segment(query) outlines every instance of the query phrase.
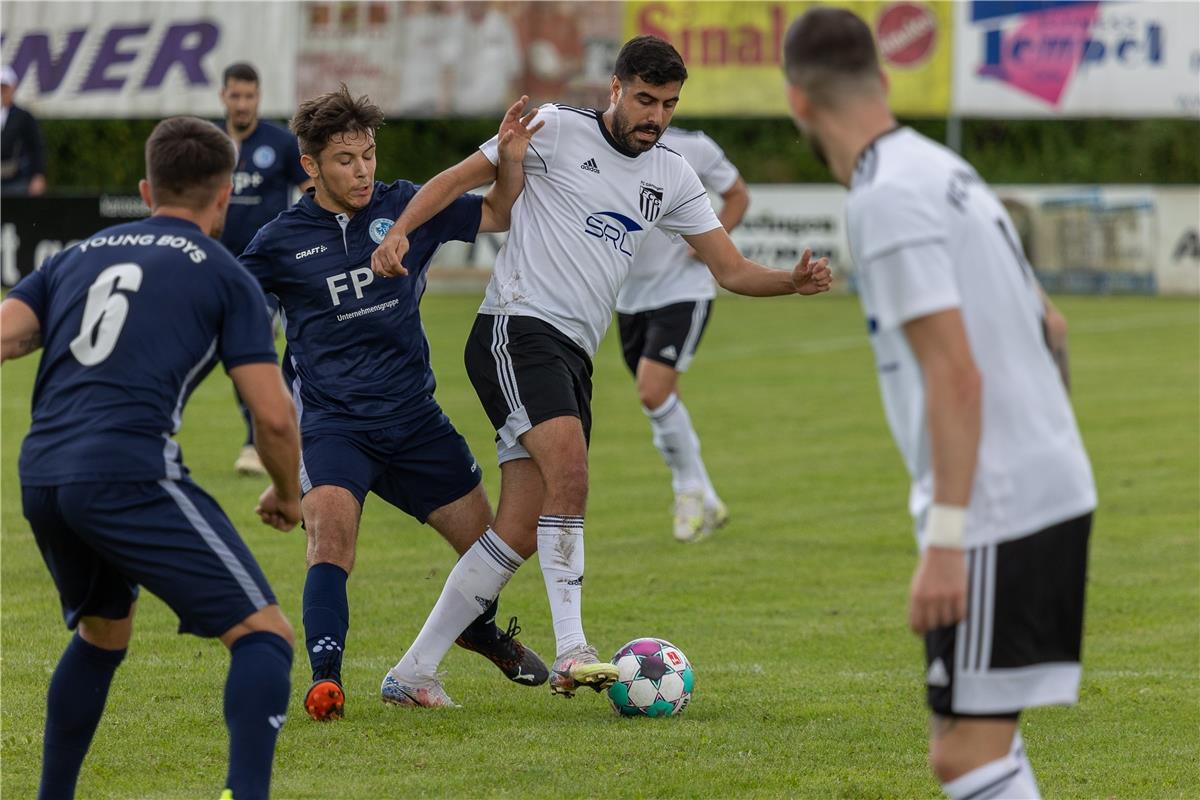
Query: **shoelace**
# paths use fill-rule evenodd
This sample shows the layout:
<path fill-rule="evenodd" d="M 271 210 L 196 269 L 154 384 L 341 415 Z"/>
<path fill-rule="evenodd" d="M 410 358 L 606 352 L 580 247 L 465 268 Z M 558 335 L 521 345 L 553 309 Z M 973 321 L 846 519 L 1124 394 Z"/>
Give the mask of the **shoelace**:
<path fill-rule="evenodd" d="M 517 617 L 513 615 L 510 619 L 507 630 L 498 637 L 498 642 L 502 644 L 506 644 L 510 642 L 521 632 L 521 628 L 517 622 Z"/>

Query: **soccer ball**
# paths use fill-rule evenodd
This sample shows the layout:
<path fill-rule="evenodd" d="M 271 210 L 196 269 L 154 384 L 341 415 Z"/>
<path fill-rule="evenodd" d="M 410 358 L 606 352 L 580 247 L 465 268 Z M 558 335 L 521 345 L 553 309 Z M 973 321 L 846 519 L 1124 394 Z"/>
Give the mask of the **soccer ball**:
<path fill-rule="evenodd" d="M 643 716 L 654 717 L 669 716 L 682 713 L 690 701 L 694 685 L 694 672 L 688 660 L 681 650 L 669 642 L 654 638 L 639 638 L 628 643 L 617 651 L 612 660 L 618 669 L 618 679 L 608 690 L 608 698 L 615 711 L 622 716 Z"/>

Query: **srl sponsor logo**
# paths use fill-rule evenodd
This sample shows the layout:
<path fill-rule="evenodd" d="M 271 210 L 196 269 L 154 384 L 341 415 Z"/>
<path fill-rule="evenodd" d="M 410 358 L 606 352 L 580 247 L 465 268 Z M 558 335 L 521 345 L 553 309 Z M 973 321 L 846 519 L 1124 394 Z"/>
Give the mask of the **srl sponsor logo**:
<path fill-rule="evenodd" d="M 388 233 L 395 221 L 387 218 L 377 218 L 370 223 L 369 228 L 369 233 L 370 237 L 376 244 L 380 244 Z"/>
<path fill-rule="evenodd" d="M 300 260 L 316 254 L 327 252 L 328 247 L 324 245 L 318 245 L 318 246 L 302 251 L 295 253 L 295 260 Z"/>
<path fill-rule="evenodd" d="M 631 258 L 634 254 L 628 245 L 629 234 L 644 230 L 637 222 L 627 216 L 614 211 L 593 212 L 585 221 L 585 233 L 609 244 L 618 252 Z"/>

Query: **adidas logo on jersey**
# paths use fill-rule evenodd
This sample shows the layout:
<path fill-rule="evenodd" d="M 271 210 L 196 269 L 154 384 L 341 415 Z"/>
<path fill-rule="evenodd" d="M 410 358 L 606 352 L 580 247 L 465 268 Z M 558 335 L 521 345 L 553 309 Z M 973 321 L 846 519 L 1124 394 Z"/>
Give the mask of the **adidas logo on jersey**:
<path fill-rule="evenodd" d="M 949 676 L 943 661 L 940 657 L 934 660 L 928 671 L 926 681 L 927 685 L 937 687 L 947 687 L 949 684 Z"/>
<path fill-rule="evenodd" d="M 669 345 L 663 348 L 659 351 L 659 355 L 664 358 L 675 360 L 678 356 L 677 348 L 673 345 Z"/>
<path fill-rule="evenodd" d="M 599 174 L 600 172 L 594 158 L 590 158 L 585 162 L 580 165 L 581 169 L 593 172 L 594 173 Z"/>

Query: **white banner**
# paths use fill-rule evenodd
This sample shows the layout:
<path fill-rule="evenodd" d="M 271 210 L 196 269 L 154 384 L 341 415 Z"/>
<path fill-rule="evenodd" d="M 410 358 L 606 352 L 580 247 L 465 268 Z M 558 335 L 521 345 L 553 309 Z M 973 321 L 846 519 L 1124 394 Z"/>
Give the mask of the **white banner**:
<path fill-rule="evenodd" d="M 1115 117 L 1200 117 L 1200 4 L 1194 1 L 1150 0 L 1133 1 L 1095 0 L 1042 2 L 973 0 L 955 4 L 953 112 L 963 116 L 996 117 L 1096 116 Z"/>
<path fill-rule="evenodd" d="M 293 3 L 155 2 L 39 2 L 19 0 L 5 3 L 2 36 L 3 62 L 13 68 L 20 82 L 16 101 L 43 117 L 158 117 L 186 113 L 218 118 L 224 113 L 218 97 L 223 69 L 235 61 L 250 61 L 261 74 L 262 116 L 288 118 L 294 113 L 297 9 Z"/>
<path fill-rule="evenodd" d="M 1010 212 L 1028 257 L 1048 291 L 1085 294 L 1131 293 L 1200 295 L 1200 187 L 1003 185 L 992 187 Z M 750 185 L 751 203 L 745 219 L 731 236 L 745 257 L 779 269 L 792 269 L 806 246 L 831 259 L 837 289 L 855 291 L 856 281 L 845 230 L 844 189 L 833 185 Z M 474 245 L 450 243 L 437 252 L 435 264 L 490 270 L 505 235 L 484 233 Z"/>

